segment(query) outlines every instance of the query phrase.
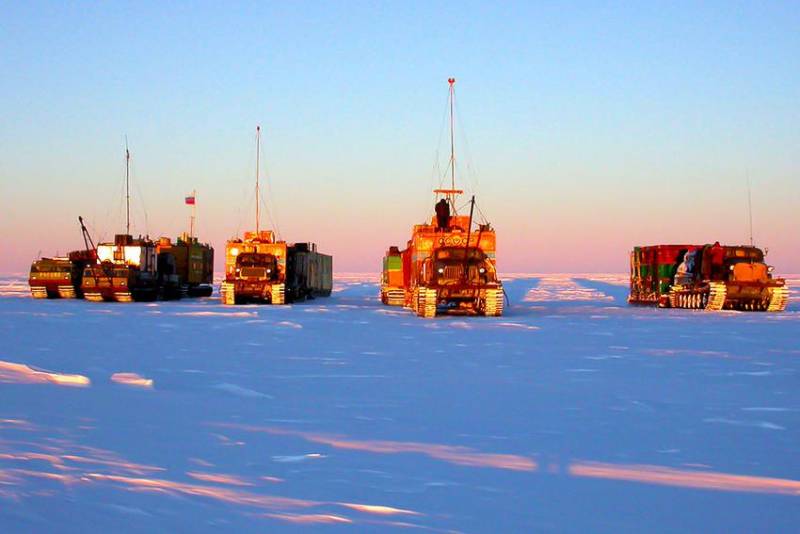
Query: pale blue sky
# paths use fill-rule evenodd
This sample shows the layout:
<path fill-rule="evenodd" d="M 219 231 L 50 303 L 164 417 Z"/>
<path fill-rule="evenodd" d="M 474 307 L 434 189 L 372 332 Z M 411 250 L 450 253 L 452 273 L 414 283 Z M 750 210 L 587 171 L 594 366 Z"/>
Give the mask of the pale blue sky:
<path fill-rule="evenodd" d="M 250 225 L 254 127 L 261 123 L 272 194 L 269 201 L 286 240 L 314 240 L 337 256 L 337 270 L 377 270 L 385 246 L 402 243 L 429 208 L 432 170 L 440 137 L 449 75 L 458 78 L 459 153 L 465 184 L 476 191 L 484 212 L 498 229 L 500 267 L 507 271 L 627 270 L 627 248 L 642 241 L 746 241 L 746 172 L 751 177 L 757 242 L 769 246 L 779 271 L 800 271 L 800 127 L 800 2 L 617 3 L 323 2 L 194 3 L 183 5 L 144 2 L 88 4 L 2 2 L 0 12 L 0 270 L 24 270 L 32 256 L 78 247 L 75 217 L 83 213 L 97 234 L 107 238 L 120 229 L 124 135 L 129 136 L 134 162 L 137 230 L 175 235 L 184 225 L 183 194 L 196 187 L 202 235 L 221 250 L 225 239 Z"/>

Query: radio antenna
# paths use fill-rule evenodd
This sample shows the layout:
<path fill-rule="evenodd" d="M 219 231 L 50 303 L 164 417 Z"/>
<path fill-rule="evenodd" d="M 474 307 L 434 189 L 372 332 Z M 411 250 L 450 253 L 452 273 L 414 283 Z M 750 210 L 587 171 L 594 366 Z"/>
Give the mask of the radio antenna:
<path fill-rule="evenodd" d="M 749 236 L 750 246 L 754 247 L 753 230 L 752 201 L 750 177 L 749 174 L 749 169 L 746 172 L 748 203 L 749 225 Z"/>
<path fill-rule="evenodd" d="M 126 134 L 125 137 L 125 145 L 126 167 L 126 173 L 125 177 L 126 181 L 126 234 L 130 235 L 130 202 L 129 179 L 129 171 L 130 153 L 128 147 L 128 139 Z"/>

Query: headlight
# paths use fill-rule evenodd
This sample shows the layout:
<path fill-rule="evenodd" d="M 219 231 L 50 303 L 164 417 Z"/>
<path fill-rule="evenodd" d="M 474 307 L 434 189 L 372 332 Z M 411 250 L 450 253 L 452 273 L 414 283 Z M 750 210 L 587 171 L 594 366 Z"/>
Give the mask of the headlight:
<path fill-rule="evenodd" d="M 484 270 L 486 269 L 482 267 L 479 269 L 479 273 L 483 274 L 483 273 L 487 272 Z"/>
<path fill-rule="evenodd" d="M 729 266 L 729 270 L 732 271 L 734 270 L 734 265 L 730 265 L 732 266 Z"/>
<path fill-rule="evenodd" d="M 444 268 L 439 268 L 438 271 L 439 274 L 443 274 L 444 272 Z"/>
<path fill-rule="evenodd" d="M 768 272 L 772 273 L 774 271 L 774 267 L 772 266 L 768 266 L 767 271 L 768 269 Z"/>
<path fill-rule="evenodd" d="M 235 247 L 231 249 L 230 250 L 230 254 L 233 256 L 237 256 L 239 253 L 239 249 Z"/>
<path fill-rule="evenodd" d="M 268 273 L 271 273 L 271 269 L 267 268 L 269 269 L 266 269 L 267 274 Z"/>

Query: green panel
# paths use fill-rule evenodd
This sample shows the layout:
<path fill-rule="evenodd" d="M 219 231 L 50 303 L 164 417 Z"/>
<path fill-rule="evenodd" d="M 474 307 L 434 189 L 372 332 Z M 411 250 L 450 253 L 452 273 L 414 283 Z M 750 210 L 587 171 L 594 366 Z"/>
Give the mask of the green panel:
<path fill-rule="evenodd" d="M 402 270 L 402 260 L 401 256 L 389 256 L 385 258 L 385 269 L 391 271 L 397 271 Z"/>
<path fill-rule="evenodd" d="M 672 278 L 677 270 L 677 266 L 673 264 L 660 264 L 658 267 L 658 277 L 667 277 Z"/>

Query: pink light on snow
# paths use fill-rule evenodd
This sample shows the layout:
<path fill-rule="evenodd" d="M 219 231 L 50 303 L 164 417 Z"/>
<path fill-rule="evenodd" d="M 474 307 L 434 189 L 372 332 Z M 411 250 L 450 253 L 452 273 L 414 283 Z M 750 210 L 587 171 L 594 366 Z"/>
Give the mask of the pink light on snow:
<path fill-rule="evenodd" d="M 778 494 L 800 496 L 800 481 L 796 480 L 733 474 L 710 471 L 689 470 L 650 465 L 618 465 L 594 462 L 576 462 L 569 466 L 569 474 L 579 477 L 598 478 L 671 486 L 722 491 Z"/>
<path fill-rule="evenodd" d="M 123 373 L 114 373 L 111 377 L 111 381 L 117 383 L 125 385 L 148 389 L 152 389 L 154 384 L 154 380 L 145 378 L 135 373 L 121 372 Z"/>
<path fill-rule="evenodd" d="M 82 375 L 74 374 L 66 374 L 37 370 L 23 364 L 4 361 L 0 361 L 0 382 L 11 383 L 40 384 L 53 384 L 61 386 L 78 387 L 86 387 L 90 385 L 90 379 Z"/>

